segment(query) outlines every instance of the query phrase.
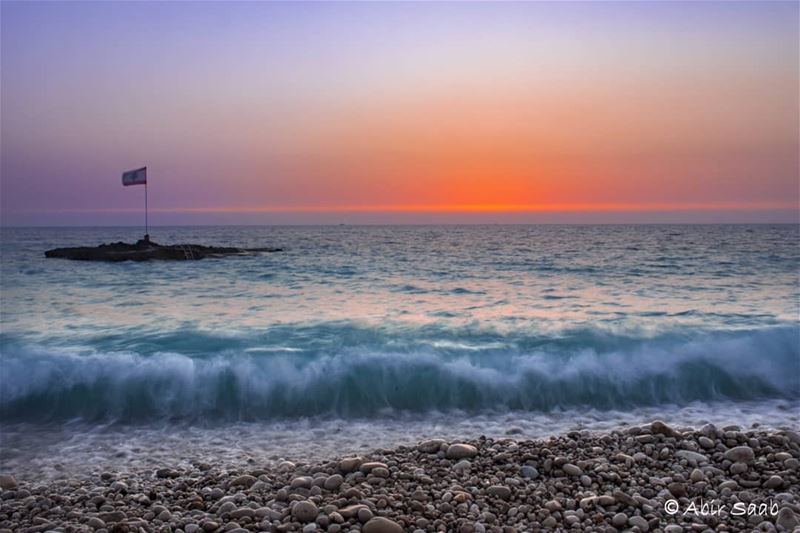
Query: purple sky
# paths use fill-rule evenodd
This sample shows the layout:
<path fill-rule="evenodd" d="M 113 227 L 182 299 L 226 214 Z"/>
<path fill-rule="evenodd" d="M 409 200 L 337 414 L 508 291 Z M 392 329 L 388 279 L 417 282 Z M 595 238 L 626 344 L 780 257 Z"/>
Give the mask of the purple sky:
<path fill-rule="evenodd" d="M 150 172 L 150 219 L 152 224 L 609 222 L 798 222 L 799 178 L 798 2 L 331 3 L 183 2 L 4 2 L 0 3 L 2 224 L 9 225 L 140 225 L 144 188 L 120 186 L 121 171 L 147 164 Z"/>

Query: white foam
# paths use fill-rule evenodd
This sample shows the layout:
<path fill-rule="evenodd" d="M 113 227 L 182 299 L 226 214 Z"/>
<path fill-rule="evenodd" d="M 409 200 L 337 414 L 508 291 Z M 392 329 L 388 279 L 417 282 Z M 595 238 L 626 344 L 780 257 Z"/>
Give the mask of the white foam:
<path fill-rule="evenodd" d="M 140 426 L 94 425 L 76 423 L 59 425 L 15 424 L 0 427 L 0 471 L 13 473 L 21 479 L 41 481 L 54 478 L 97 475 L 103 471 L 138 471 L 166 466 L 177 467 L 200 461 L 230 467 L 272 466 L 285 459 L 300 462 L 315 461 L 401 445 L 411 445 L 425 438 L 440 437 L 451 440 L 473 438 L 481 435 L 519 439 L 543 438 L 575 429 L 603 432 L 660 419 L 679 427 L 698 427 L 710 422 L 720 426 L 735 424 L 746 428 L 756 425 L 767 428 L 800 428 L 800 401 L 763 401 L 751 402 L 697 403 L 682 407 L 664 406 L 637 409 L 629 412 L 564 410 L 543 414 L 524 412 L 497 412 L 469 415 L 462 413 L 431 413 L 424 416 L 397 414 L 375 419 L 304 419 L 263 423 L 237 423 L 206 427 L 168 424 Z"/>

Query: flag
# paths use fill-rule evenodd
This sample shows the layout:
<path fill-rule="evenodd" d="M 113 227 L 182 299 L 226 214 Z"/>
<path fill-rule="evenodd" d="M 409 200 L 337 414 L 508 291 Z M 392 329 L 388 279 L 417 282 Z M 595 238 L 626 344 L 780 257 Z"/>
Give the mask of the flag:
<path fill-rule="evenodd" d="M 139 185 L 143 184 L 147 185 L 147 181 L 146 166 L 138 169 L 127 171 L 122 174 L 122 182 L 123 186 Z"/>

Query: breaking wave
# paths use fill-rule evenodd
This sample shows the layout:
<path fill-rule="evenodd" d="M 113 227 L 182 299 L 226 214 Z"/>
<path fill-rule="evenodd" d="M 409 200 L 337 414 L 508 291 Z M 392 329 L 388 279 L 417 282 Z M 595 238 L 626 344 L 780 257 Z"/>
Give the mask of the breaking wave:
<path fill-rule="evenodd" d="M 139 337 L 139 345 L 120 345 L 106 338 L 82 347 L 47 348 L 7 336 L 0 336 L 0 408 L 5 421 L 85 420 L 131 422 L 158 420 L 259 420 L 309 416 L 368 417 L 397 412 L 516 410 L 545 412 L 562 408 L 618 409 L 665 404 L 681 405 L 697 401 L 796 398 L 800 393 L 800 337 L 796 326 L 784 326 L 757 330 L 671 333 L 649 338 L 617 336 L 597 331 L 576 330 L 554 337 L 455 334 L 427 336 L 419 331 L 392 336 L 371 328 L 328 324 L 296 330 L 288 329 L 251 338 L 219 337 L 196 331 L 173 332 L 159 339 Z M 335 338 L 334 344 L 318 341 Z M 301 343 L 297 338 L 316 339 Z"/>

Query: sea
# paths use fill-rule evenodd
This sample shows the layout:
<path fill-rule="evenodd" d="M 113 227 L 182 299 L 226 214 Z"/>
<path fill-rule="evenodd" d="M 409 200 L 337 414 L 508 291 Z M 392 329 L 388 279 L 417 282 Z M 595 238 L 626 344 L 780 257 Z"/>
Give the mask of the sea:
<path fill-rule="evenodd" d="M 101 263 L 44 258 L 45 249 L 137 240 L 140 227 L 3 228 L 0 324 L 0 470 L 38 479 L 106 469 L 131 470 L 196 461 L 266 465 L 285 460 L 308 461 L 413 443 L 424 438 L 543 438 L 569 430 L 606 431 L 659 418 L 677 426 L 724 425 L 800 428 L 800 225 L 488 225 L 156 227 L 149 229 L 153 242 L 282 248 L 280 252 L 192 261 Z"/>

